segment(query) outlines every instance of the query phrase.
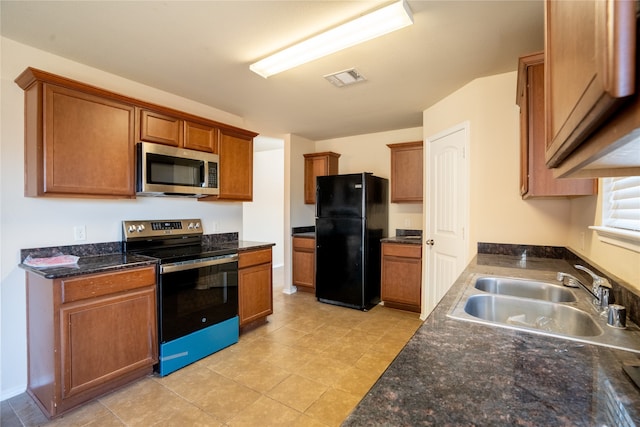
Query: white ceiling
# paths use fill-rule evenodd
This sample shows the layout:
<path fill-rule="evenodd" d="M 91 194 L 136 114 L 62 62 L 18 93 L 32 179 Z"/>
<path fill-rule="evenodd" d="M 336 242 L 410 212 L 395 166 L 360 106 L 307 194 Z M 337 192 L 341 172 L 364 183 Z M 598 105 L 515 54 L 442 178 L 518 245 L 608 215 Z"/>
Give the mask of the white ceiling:
<path fill-rule="evenodd" d="M 543 1 L 452 1 L 408 0 L 414 19 L 414 25 L 266 79 L 250 71 L 248 65 L 275 51 L 390 2 L 386 0 L 344 1 L 16 1 L 1 0 L 1 34 L 11 39 L 211 106 L 245 118 L 265 133 L 282 134 L 291 133 L 315 140 L 422 126 L 422 111 L 475 78 L 516 70 L 518 56 L 543 49 Z M 355 67 L 369 80 L 349 87 L 336 88 L 324 79 L 323 75 Z"/>

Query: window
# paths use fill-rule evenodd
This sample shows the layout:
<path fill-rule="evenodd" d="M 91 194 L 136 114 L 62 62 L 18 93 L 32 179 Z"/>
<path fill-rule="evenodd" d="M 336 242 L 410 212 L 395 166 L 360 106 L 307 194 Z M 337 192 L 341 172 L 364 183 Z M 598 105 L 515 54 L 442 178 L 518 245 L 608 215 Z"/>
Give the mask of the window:
<path fill-rule="evenodd" d="M 602 226 L 589 227 L 597 231 L 601 241 L 640 252 L 640 176 L 628 177 L 606 178 L 602 180 Z"/>

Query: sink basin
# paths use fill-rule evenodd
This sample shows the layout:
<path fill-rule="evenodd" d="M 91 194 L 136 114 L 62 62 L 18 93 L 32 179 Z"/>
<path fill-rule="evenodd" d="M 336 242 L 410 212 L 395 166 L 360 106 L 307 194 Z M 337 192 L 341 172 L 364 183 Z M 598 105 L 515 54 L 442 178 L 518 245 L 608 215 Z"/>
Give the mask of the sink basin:
<path fill-rule="evenodd" d="M 497 277 L 479 277 L 475 283 L 475 288 L 482 291 L 494 294 L 508 295 L 512 296 L 535 299 L 553 302 L 575 302 L 576 298 L 573 292 L 569 289 L 561 286 L 539 281 L 521 279 Z"/>
<path fill-rule="evenodd" d="M 498 328 L 516 330 L 563 339 L 640 353 L 640 327 L 627 320 L 627 329 L 613 328 L 607 325 L 607 316 L 602 314 L 591 303 L 592 299 L 585 292 L 567 289 L 551 283 L 554 272 L 542 272 L 527 278 L 516 278 L 491 274 L 473 274 L 469 275 L 446 316 L 456 320 L 476 323 Z"/>
<path fill-rule="evenodd" d="M 491 322 L 497 322 L 527 328 L 532 328 L 559 334 L 580 337 L 592 337 L 601 335 L 603 331 L 592 319 L 588 313 L 573 307 L 542 301 L 509 297 L 500 295 L 488 295 L 474 295 L 469 297 L 464 307 L 464 311 L 470 315 Z"/>

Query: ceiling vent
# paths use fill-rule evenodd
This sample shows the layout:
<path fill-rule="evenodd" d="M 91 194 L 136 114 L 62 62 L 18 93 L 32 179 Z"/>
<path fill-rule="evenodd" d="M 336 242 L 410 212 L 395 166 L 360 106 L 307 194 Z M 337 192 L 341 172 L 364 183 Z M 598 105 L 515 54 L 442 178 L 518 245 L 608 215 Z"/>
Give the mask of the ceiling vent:
<path fill-rule="evenodd" d="M 354 68 L 346 70 L 326 75 L 323 77 L 327 80 L 332 84 L 337 87 L 342 87 L 354 84 L 359 82 L 366 81 L 366 78 L 358 71 Z"/>

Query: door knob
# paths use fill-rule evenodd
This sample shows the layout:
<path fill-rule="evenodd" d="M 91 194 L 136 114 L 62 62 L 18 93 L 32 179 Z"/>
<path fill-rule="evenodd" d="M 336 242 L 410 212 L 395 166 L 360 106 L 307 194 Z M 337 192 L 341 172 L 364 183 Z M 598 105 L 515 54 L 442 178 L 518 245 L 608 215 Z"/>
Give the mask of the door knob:
<path fill-rule="evenodd" d="M 430 239 L 425 242 L 426 245 L 433 246 L 434 244 L 434 240 L 432 239 Z"/>

